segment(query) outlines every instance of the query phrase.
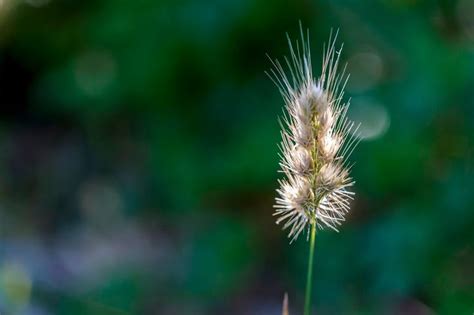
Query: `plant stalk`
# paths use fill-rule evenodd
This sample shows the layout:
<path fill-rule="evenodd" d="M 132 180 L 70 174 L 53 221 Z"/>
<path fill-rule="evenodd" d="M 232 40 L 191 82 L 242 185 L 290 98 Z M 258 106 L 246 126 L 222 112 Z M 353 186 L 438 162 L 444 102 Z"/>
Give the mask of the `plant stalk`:
<path fill-rule="evenodd" d="M 316 230 L 316 222 L 314 221 L 312 222 L 311 223 L 311 233 L 310 237 L 308 265 L 305 296 L 304 315 L 310 315 L 311 300 L 312 280 L 313 261 L 315 244 Z"/>

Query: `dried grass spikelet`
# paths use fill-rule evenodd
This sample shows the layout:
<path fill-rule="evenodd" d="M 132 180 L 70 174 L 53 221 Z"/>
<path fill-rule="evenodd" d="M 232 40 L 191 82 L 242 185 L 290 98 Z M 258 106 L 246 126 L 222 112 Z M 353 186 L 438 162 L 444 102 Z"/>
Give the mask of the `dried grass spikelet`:
<path fill-rule="evenodd" d="M 282 315 L 289 315 L 288 300 L 288 295 L 289 294 L 285 293 L 283 301 L 282 311 Z"/>
<path fill-rule="evenodd" d="M 306 229 L 315 223 L 319 228 L 328 227 L 337 231 L 337 227 L 344 221 L 350 207 L 349 201 L 353 198 L 354 193 L 348 190 L 354 183 L 349 174 L 348 158 L 359 141 L 355 134 L 358 128 L 346 116 L 350 102 L 343 102 L 344 88 L 348 78 L 344 69 L 338 74 L 339 59 L 342 47 L 336 50 L 335 45 L 337 34 L 333 37 L 331 32 L 328 45 L 324 50 L 321 76 L 317 80 L 313 77 L 309 44 L 309 32 L 306 33 L 306 40 L 301 27 L 301 44 L 296 40 L 295 47 L 289 37 L 290 58 L 285 57 L 285 63 L 290 75 L 287 76 L 281 63 L 277 59 L 272 61 L 273 67 L 268 74 L 279 89 L 285 103 L 284 115 L 280 121 L 282 125 L 280 151 L 280 167 L 286 178 L 279 180 L 280 187 L 277 191 L 275 210 L 277 224 L 284 222 L 283 229 L 289 228 L 288 236 L 293 242 Z"/>

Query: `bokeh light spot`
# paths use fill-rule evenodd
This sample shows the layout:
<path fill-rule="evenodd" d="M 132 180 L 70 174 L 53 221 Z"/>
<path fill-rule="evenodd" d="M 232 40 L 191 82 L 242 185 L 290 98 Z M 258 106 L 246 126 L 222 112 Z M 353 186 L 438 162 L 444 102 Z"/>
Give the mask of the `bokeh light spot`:
<path fill-rule="evenodd" d="M 357 100 L 356 98 L 351 106 L 348 114 L 349 118 L 357 124 L 361 124 L 356 134 L 361 140 L 373 140 L 382 136 L 386 132 L 390 125 L 390 117 L 388 112 L 384 106 L 365 100 Z"/>
<path fill-rule="evenodd" d="M 115 78 L 116 74 L 116 64 L 114 59 L 109 53 L 96 51 L 88 51 L 77 58 L 75 65 L 75 78 L 78 86 L 86 95 L 93 96 L 99 96 L 109 87 Z"/>
<path fill-rule="evenodd" d="M 30 275 L 26 269 L 21 265 L 17 263 L 11 262 L 7 262 L 1 266 L 0 271 L 0 280 L 1 290 L 9 305 L 22 306 L 28 304 L 30 298 L 32 285 L 32 280 Z"/>
<path fill-rule="evenodd" d="M 374 86 L 380 79 L 382 75 L 383 71 L 383 61 L 380 55 L 372 51 L 367 51 L 365 52 L 359 52 L 352 55 L 348 61 L 348 73 L 350 73 L 350 79 L 348 82 L 347 88 L 352 91 L 363 91 L 368 89 Z"/>

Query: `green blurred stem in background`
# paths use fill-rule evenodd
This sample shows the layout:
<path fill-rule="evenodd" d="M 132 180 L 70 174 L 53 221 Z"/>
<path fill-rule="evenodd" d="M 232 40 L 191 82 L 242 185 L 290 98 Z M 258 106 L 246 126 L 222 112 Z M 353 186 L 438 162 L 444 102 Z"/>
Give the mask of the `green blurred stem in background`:
<path fill-rule="evenodd" d="M 312 278 L 313 262 L 315 242 L 316 230 L 316 223 L 314 219 L 312 223 L 311 221 L 311 233 L 310 237 L 308 265 L 307 277 L 305 297 L 304 315 L 310 315 L 311 300 Z"/>

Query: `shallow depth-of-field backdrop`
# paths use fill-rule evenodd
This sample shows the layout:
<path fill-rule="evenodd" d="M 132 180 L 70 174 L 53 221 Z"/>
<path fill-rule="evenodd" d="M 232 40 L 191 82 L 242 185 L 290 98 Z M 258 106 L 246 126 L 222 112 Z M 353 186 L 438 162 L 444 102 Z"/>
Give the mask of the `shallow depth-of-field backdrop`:
<path fill-rule="evenodd" d="M 285 33 L 296 39 L 300 20 L 309 30 L 315 73 L 319 73 L 323 47 L 331 29 L 339 29 L 338 43 L 345 42 L 342 58 L 351 74 L 346 96 L 351 98 L 350 118 L 362 124 L 361 143 L 353 155 L 356 199 L 341 232 L 321 231 L 316 238 L 314 314 L 472 315 L 474 308 L 474 2 L 470 1 L 290 1 L 236 0 L 216 1 L 178 0 L 157 1 L 0 0 L 0 313 L 18 315 L 78 314 L 251 315 L 280 315 L 284 291 L 289 293 L 291 315 L 301 314 L 306 272 L 307 245 L 305 236 L 292 245 L 271 217 L 277 183 L 279 127 L 277 120 L 284 102 L 264 72 L 271 66 L 266 54 L 280 58 L 288 52 Z"/>

